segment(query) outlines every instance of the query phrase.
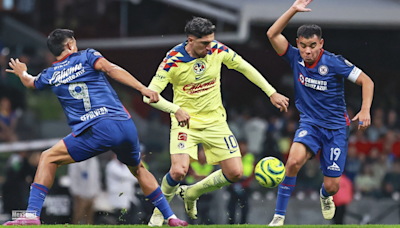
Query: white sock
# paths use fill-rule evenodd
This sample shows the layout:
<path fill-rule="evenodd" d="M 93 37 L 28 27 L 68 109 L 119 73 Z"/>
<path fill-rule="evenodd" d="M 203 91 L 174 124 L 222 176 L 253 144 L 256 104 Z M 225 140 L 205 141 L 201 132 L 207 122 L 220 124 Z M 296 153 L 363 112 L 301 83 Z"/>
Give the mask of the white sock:
<path fill-rule="evenodd" d="M 177 219 L 177 216 L 175 214 L 171 215 L 168 219 L 168 221 L 171 219 Z"/>

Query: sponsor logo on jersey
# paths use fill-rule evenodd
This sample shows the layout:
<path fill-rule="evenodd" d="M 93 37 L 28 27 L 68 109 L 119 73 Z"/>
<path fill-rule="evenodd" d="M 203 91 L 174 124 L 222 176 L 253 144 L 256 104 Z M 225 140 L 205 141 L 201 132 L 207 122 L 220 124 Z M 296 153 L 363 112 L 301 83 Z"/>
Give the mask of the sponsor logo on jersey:
<path fill-rule="evenodd" d="M 49 84 L 52 85 L 58 86 L 62 84 L 66 84 L 71 81 L 75 79 L 84 73 L 85 73 L 85 70 L 81 63 L 79 63 L 74 66 L 69 68 L 63 69 L 60 71 L 54 71 L 54 72 L 51 79 L 49 80 Z"/>
<path fill-rule="evenodd" d="M 178 136 L 178 140 L 187 141 L 187 134 L 183 132 L 179 132 Z"/>
<path fill-rule="evenodd" d="M 303 130 L 299 132 L 298 137 L 303 137 L 307 135 L 308 134 L 307 130 Z"/>
<path fill-rule="evenodd" d="M 206 69 L 206 64 L 201 60 L 199 60 L 195 62 L 193 66 L 193 70 L 196 75 L 196 80 L 197 80 L 205 73 Z"/>
<path fill-rule="evenodd" d="M 303 58 L 302 61 L 297 62 L 304 67 L 305 67 L 305 64 Z"/>
<path fill-rule="evenodd" d="M 338 166 L 334 161 L 332 165 L 327 167 L 328 170 L 339 171 L 341 171 L 339 166 Z"/>
<path fill-rule="evenodd" d="M 178 144 L 178 148 L 182 150 L 185 149 L 185 143 L 181 142 Z"/>
<path fill-rule="evenodd" d="M 347 66 L 351 67 L 354 65 L 346 59 L 344 61 Z"/>
<path fill-rule="evenodd" d="M 326 65 L 323 65 L 319 66 L 319 67 L 318 71 L 320 75 L 325 76 L 329 71 L 328 67 Z"/>
<path fill-rule="evenodd" d="M 301 72 L 299 75 L 299 82 L 302 82 L 300 83 L 304 85 L 305 81 L 305 79 L 304 74 L 303 76 Z"/>
<path fill-rule="evenodd" d="M 96 52 L 93 53 L 93 55 L 98 56 L 102 56 L 101 53 L 100 53 L 96 51 Z"/>
<path fill-rule="evenodd" d="M 305 76 L 301 73 L 299 73 L 299 79 L 298 79 L 301 84 L 312 89 L 320 91 L 326 91 L 327 89 L 327 81 L 321 80 L 319 80 L 311 78 Z"/>
<path fill-rule="evenodd" d="M 189 94 L 193 94 L 203 92 L 208 90 L 212 88 L 216 85 L 216 78 L 212 79 L 214 80 L 204 83 L 193 83 L 186 85 L 183 87 L 183 91 L 184 91 Z"/>

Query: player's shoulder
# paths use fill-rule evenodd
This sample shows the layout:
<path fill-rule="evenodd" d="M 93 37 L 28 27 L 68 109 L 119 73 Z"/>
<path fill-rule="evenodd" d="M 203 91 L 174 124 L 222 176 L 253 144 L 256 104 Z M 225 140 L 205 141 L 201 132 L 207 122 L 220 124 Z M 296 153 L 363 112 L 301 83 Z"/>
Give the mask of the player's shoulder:
<path fill-rule="evenodd" d="M 323 54 L 325 57 L 327 62 L 331 62 L 333 64 L 339 64 L 343 63 L 350 67 L 351 67 L 354 65 L 345 58 L 342 55 L 333 53 L 326 50 L 325 49 Z"/>
<path fill-rule="evenodd" d="M 186 51 L 185 49 L 186 41 L 182 43 L 177 45 L 167 52 L 166 56 L 161 64 L 160 63 L 159 69 L 168 72 L 170 72 L 171 69 L 178 68 L 179 65 L 183 63 L 187 63 L 192 61 L 196 58 L 191 57 Z"/>
<path fill-rule="evenodd" d="M 209 53 L 211 55 L 215 53 L 217 54 L 224 53 L 228 53 L 232 50 L 229 48 L 224 44 L 216 40 L 213 40 L 211 43 L 211 49 Z"/>
<path fill-rule="evenodd" d="M 100 57 L 103 55 L 100 52 L 92 48 L 87 48 L 87 49 L 79 51 L 78 53 L 81 55 L 87 55 L 85 56 L 92 55 L 96 57 Z"/>

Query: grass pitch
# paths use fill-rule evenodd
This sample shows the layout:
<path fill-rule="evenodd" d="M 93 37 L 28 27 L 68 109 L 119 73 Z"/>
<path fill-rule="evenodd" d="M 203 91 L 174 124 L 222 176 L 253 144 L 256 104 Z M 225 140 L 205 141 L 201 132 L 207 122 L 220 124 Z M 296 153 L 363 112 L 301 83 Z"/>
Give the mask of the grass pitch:
<path fill-rule="evenodd" d="M 343 228 L 396 228 L 400 228 L 400 225 L 381 225 L 376 225 L 286 225 L 281 228 Z M 129 228 L 150 228 L 146 225 L 75 225 L 66 224 L 62 225 L 43 225 L 39 227 L 41 228 L 68 228 L 66 227 L 73 228 Z M 187 227 L 198 228 L 267 228 L 267 225 L 190 225 Z M 37 226 L 23 226 L 26 227 L 38 228 Z M 162 226 L 165 227 L 170 227 L 168 226 Z"/>

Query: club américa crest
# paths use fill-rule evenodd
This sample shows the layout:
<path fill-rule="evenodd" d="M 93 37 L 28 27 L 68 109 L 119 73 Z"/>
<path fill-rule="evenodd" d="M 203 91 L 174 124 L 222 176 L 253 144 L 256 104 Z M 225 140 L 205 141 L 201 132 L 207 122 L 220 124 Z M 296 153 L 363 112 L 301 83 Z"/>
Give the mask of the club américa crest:
<path fill-rule="evenodd" d="M 206 69 L 206 65 L 204 61 L 200 60 L 199 60 L 195 62 L 193 66 L 193 70 L 196 75 L 196 80 L 198 79 L 205 73 Z"/>

